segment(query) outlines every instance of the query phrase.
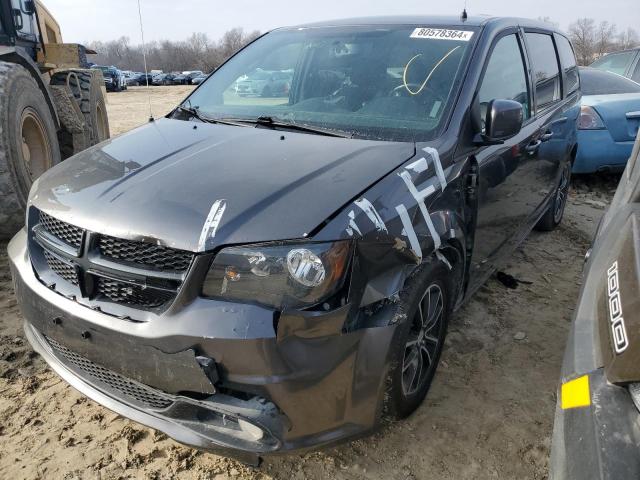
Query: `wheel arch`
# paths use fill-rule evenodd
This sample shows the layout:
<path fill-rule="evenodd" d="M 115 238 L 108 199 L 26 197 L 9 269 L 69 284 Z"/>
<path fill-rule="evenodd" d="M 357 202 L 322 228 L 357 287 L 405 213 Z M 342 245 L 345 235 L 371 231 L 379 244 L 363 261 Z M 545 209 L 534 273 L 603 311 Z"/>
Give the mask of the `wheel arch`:
<path fill-rule="evenodd" d="M 19 65 L 26 69 L 34 80 L 43 94 L 55 125 L 56 130 L 60 130 L 60 122 L 52 95 L 47 85 L 44 81 L 37 65 L 31 58 L 22 48 L 18 47 L 0 46 L 0 61 Z"/>

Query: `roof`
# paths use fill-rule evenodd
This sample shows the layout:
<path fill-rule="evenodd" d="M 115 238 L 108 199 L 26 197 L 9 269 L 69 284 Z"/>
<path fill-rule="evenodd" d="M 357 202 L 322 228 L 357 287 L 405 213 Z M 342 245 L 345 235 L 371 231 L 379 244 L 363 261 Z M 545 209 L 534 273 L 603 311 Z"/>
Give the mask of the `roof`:
<path fill-rule="evenodd" d="M 350 18 L 316 22 L 288 27 L 291 28 L 307 28 L 341 26 L 389 25 L 418 25 L 441 26 L 464 26 L 479 27 L 490 25 L 496 28 L 505 27 L 516 25 L 525 27 L 540 28 L 552 31 L 559 31 L 554 25 L 542 21 L 524 18 L 510 17 L 499 17 L 487 15 L 469 15 L 465 21 L 462 21 L 460 15 L 439 16 L 433 15 L 404 15 L 402 16 L 383 16 Z"/>

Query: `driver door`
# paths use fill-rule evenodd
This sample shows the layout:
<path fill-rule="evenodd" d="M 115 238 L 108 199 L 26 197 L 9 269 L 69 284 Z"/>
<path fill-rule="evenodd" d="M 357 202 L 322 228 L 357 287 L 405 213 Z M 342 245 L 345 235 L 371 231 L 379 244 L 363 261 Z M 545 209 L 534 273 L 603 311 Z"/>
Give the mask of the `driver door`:
<path fill-rule="evenodd" d="M 504 33 L 495 40 L 476 94 L 482 119 L 490 101 L 496 99 L 508 99 L 520 102 L 523 107 L 523 126 L 520 132 L 500 145 L 482 146 L 474 153 L 478 163 L 478 209 L 472 259 L 472 287 L 481 284 L 500 260 L 520 240 L 532 207 L 532 197 L 537 197 L 538 183 L 535 166 L 537 153 L 536 142 L 537 129 L 531 114 L 532 99 L 522 40 L 515 29 Z"/>

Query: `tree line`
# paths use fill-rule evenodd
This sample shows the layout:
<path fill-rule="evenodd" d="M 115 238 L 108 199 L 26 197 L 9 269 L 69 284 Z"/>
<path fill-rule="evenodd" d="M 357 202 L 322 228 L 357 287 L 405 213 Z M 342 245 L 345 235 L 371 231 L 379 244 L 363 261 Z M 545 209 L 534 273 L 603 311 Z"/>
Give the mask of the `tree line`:
<path fill-rule="evenodd" d="M 577 60 L 580 65 L 588 65 L 604 54 L 635 47 L 640 46 L 640 38 L 637 31 L 633 28 L 629 28 L 619 33 L 615 25 L 605 21 L 597 22 L 591 18 L 580 18 L 569 25 L 568 33 L 574 47 Z"/>
<path fill-rule="evenodd" d="M 217 41 L 210 39 L 206 33 L 193 33 L 188 39 L 181 41 L 164 40 L 151 42 L 146 45 L 147 66 L 149 70 L 158 69 L 166 72 L 173 71 L 199 70 L 209 72 L 215 69 L 235 52 L 260 35 L 258 31 L 246 32 L 241 28 L 235 28 L 228 31 Z M 591 18 L 580 18 L 570 24 L 567 32 L 573 44 L 579 65 L 588 65 L 604 54 L 633 47 L 640 46 L 640 35 L 633 27 L 619 33 L 615 25 L 605 21 L 598 22 Z M 99 53 L 91 60 L 100 65 L 114 65 L 123 70 L 143 71 L 144 67 L 142 45 L 132 44 L 128 37 L 123 36 L 115 40 L 104 42 L 91 42 L 87 45 Z M 541 17 L 540 20 L 556 25 L 550 17 Z"/>
<path fill-rule="evenodd" d="M 146 43 L 146 58 L 148 70 L 158 69 L 167 72 L 177 71 L 198 70 L 209 72 L 215 69 L 235 52 L 260 35 L 259 31 L 246 32 L 241 28 L 235 28 L 228 31 L 217 41 L 210 39 L 206 33 L 193 33 L 188 39 L 181 41 L 162 40 Z M 122 70 L 144 71 L 143 45 L 132 44 L 129 37 L 124 36 L 115 40 L 103 42 L 97 41 L 87 43 L 88 47 L 99 53 L 90 57 L 90 61 L 100 65 L 113 65 Z"/>

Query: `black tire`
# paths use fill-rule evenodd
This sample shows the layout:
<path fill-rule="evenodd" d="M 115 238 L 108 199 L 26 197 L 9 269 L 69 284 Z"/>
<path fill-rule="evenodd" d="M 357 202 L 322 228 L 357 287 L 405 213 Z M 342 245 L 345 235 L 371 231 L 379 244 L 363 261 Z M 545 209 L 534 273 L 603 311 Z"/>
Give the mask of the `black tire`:
<path fill-rule="evenodd" d="M 534 228 L 539 231 L 552 231 L 561 223 L 566 205 L 571 176 L 572 163 L 567 161 L 564 166 L 557 186 L 552 199 L 547 210 L 537 223 Z"/>
<path fill-rule="evenodd" d="M 85 120 L 86 127 L 89 131 L 90 145 L 94 145 L 110 137 L 110 130 L 105 101 L 101 87 L 101 78 L 94 72 L 87 70 L 70 70 L 58 72 L 52 76 L 51 83 L 55 85 L 66 85 L 68 76 L 68 84 L 72 91 L 78 103 Z"/>
<path fill-rule="evenodd" d="M 406 314 L 406 319 L 399 326 L 394 337 L 391 352 L 391 362 L 387 378 L 383 410 L 383 417 L 389 420 L 395 420 L 407 417 L 421 405 L 429 389 L 439 361 L 445 339 L 449 317 L 451 313 L 451 298 L 450 271 L 441 261 L 435 259 L 430 263 L 426 263 L 408 280 L 407 285 L 400 295 L 399 309 Z M 417 369 L 416 361 L 421 362 L 422 368 L 419 372 L 411 372 L 412 365 Z M 438 304 L 441 308 L 439 317 L 430 315 L 437 312 Z M 428 298 L 433 306 L 425 308 Z M 420 319 L 425 319 L 426 325 Z M 413 354 L 420 355 L 414 358 Z"/>
<path fill-rule="evenodd" d="M 33 182 L 43 171 L 60 162 L 60 153 L 55 124 L 44 95 L 28 71 L 24 68 L 16 64 L 0 62 L 0 238 L 8 238 L 17 232 L 24 224 L 24 211 L 29 190 Z M 35 143 L 29 140 L 33 135 L 37 137 Z M 23 148 L 23 142 L 28 146 Z"/>

